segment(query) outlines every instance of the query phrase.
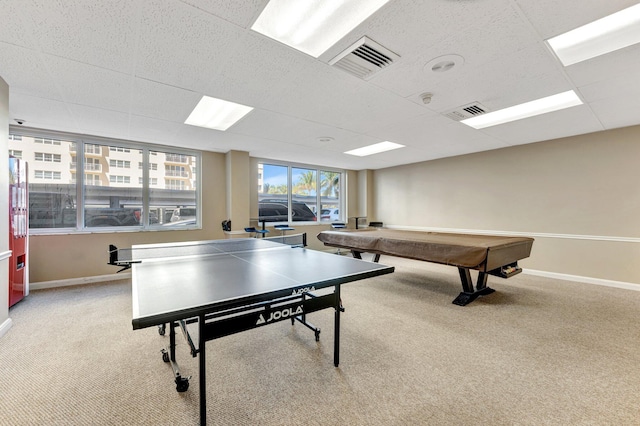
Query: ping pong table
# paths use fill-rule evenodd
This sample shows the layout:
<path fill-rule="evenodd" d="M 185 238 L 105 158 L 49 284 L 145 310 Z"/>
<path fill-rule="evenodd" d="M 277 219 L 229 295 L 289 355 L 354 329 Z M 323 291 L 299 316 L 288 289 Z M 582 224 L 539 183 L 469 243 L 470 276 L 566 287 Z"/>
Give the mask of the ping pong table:
<path fill-rule="evenodd" d="M 169 323 L 169 346 L 161 352 L 163 361 L 170 363 L 173 370 L 177 391 L 182 392 L 188 390 L 190 377 L 183 377 L 176 361 L 176 328 L 181 328 L 187 340 L 193 357 L 199 356 L 199 386 L 200 424 L 206 424 L 206 366 L 205 343 L 211 340 L 285 320 L 298 321 L 314 331 L 317 342 L 321 330 L 306 321 L 306 314 L 334 307 L 334 365 L 338 367 L 339 359 L 341 298 L 340 289 L 342 284 L 393 272 L 393 267 L 299 247 L 294 247 L 265 239 L 246 238 L 163 244 L 134 245 L 129 249 L 119 249 L 113 245 L 109 245 L 109 264 L 132 270 L 133 330 L 158 326 L 160 334 L 165 334 L 165 324 Z M 197 338 L 193 339 L 189 329 L 197 330 Z"/>

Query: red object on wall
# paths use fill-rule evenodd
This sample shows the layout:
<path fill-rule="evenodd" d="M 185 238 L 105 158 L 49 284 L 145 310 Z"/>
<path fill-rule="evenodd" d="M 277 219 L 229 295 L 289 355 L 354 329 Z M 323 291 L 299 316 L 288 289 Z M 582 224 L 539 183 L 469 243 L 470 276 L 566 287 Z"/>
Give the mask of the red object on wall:
<path fill-rule="evenodd" d="M 9 271 L 9 307 L 23 299 L 27 292 L 28 281 L 27 266 L 28 226 L 28 197 L 27 174 L 27 163 L 17 158 L 9 157 L 9 248 L 12 253 L 10 258 Z"/>

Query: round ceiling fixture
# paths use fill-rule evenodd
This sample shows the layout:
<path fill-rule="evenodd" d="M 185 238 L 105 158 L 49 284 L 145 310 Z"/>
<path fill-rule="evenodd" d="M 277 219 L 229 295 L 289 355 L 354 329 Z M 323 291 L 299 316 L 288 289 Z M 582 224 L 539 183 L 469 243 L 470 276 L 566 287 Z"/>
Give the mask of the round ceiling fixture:
<path fill-rule="evenodd" d="M 424 66 L 424 70 L 441 73 L 450 71 L 454 68 L 459 67 L 464 64 L 464 58 L 458 55 L 450 54 L 451 55 L 446 55 L 435 58 L 430 61 Z"/>
<path fill-rule="evenodd" d="M 326 143 L 331 142 L 335 139 L 333 137 L 325 136 L 321 137 L 319 137 L 318 136 L 317 141 L 321 143 Z"/>

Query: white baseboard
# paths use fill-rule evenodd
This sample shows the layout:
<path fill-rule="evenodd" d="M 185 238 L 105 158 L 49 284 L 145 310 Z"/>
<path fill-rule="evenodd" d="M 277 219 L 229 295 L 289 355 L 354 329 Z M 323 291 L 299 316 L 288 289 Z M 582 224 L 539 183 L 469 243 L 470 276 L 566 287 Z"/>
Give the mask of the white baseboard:
<path fill-rule="evenodd" d="M 624 282 L 602 279 L 558 273 L 535 270 L 527 269 L 523 269 L 523 273 L 526 274 L 562 280 L 573 281 L 583 283 L 631 290 L 640 291 L 640 284 Z"/>
<path fill-rule="evenodd" d="M 69 279 L 30 283 L 30 289 L 31 291 L 61 287 L 78 285 L 99 283 L 100 282 L 127 280 L 131 278 L 131 273 L 127 272 L 121 273 L 88 277 L 75 278 Z"/>
<path fill-rule="evenodd" d="M 12 322 L 11 318 L 7 318 L 1 325 L 0 323 L 0 338 L 2 338 L 9 330 L 12 326 Z"/>

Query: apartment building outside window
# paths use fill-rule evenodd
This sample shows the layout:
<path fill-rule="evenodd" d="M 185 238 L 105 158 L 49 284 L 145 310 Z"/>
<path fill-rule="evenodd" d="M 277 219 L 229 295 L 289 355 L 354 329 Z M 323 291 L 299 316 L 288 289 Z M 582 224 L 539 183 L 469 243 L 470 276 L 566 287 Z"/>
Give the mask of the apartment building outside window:
<path fill-rule="evenodd" d="M 30 230 L 37 232 L 65 229 L 65 232 L 92 229 L 98 230 L 173 229 L 169 219 L 177 208 L 191 208 L 200 217 L 197 165 L 200 161 L 200 153 L 193 151 L 169 152 L 155 148 L 151 145 L 134 142 L 82 136 L 30 129 L 21 128 L 10 128 L 9 153 L 19 153 L 29 165 Z M 182 230 L 199 226 L 195 218 L 185 226 L 175 227 Z M 140 166 L 131 168 L 132 163 Z"/>

